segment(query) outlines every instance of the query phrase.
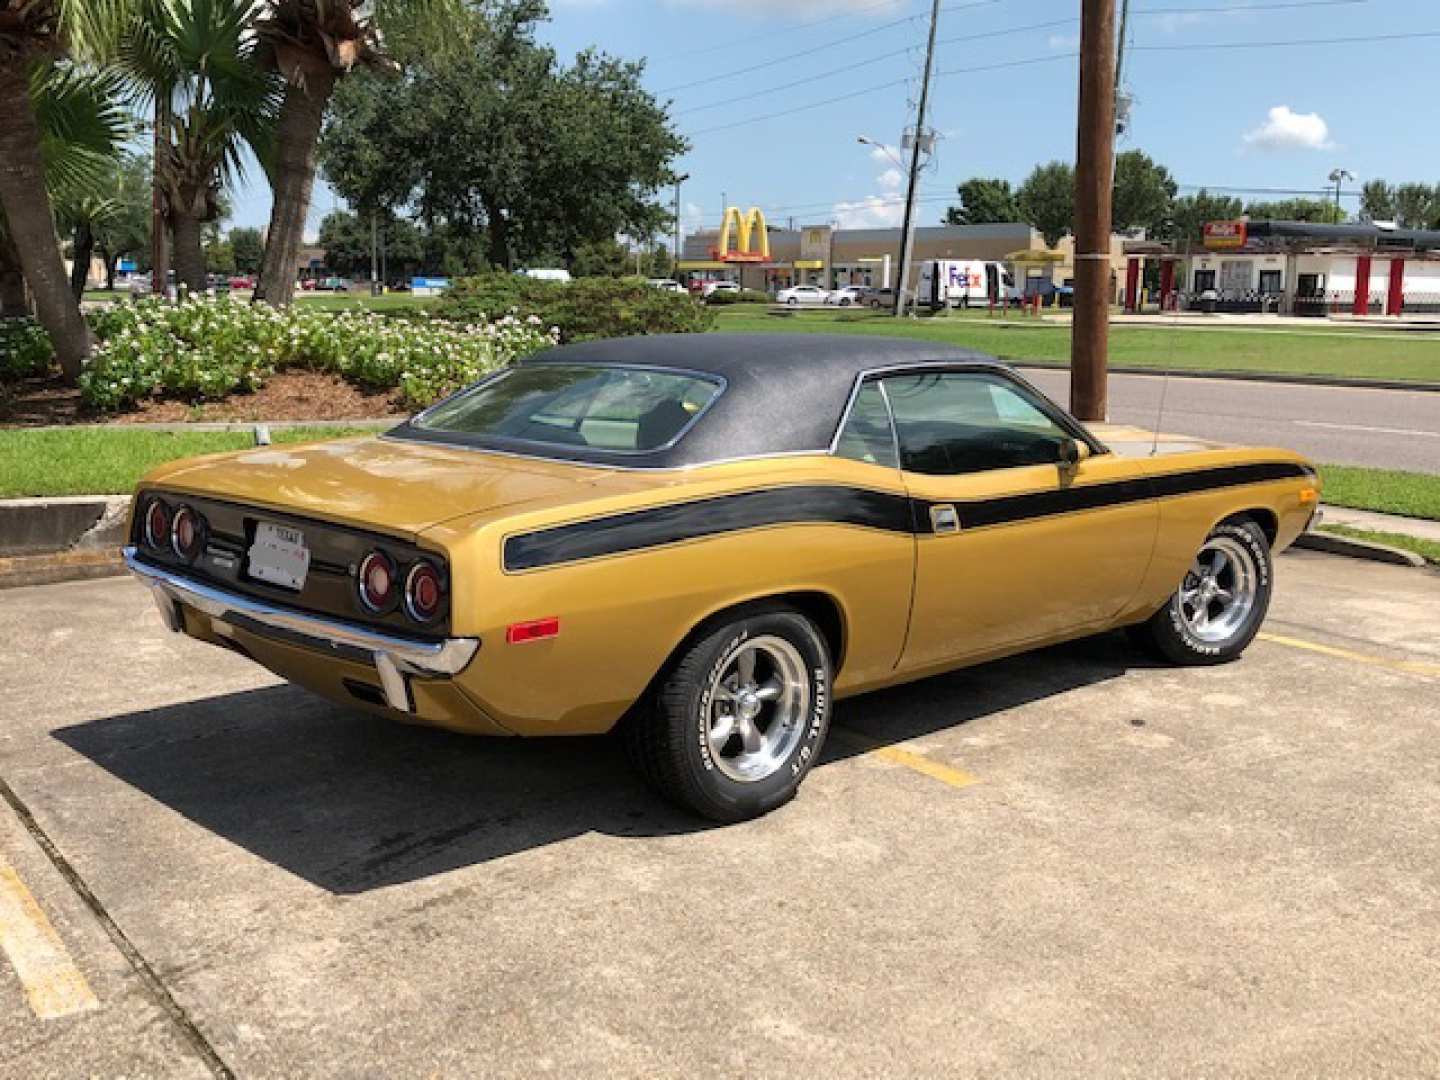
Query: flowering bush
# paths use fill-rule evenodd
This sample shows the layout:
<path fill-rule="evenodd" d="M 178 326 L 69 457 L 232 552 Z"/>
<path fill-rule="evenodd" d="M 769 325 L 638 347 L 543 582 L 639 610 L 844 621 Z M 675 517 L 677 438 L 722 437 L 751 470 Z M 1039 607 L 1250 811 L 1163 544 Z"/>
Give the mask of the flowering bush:
<path fill-rule="evenodd" d="M 0 381 L 10 381 L 46 372 L 52 356 L 52 347 L 48 336 L 42 328 L 30 318 L 0 320 Z"/>
<path fill-rule="evenodd" d="M 493 370 L 556 342 L 535 318 L 478 319 L 461 326 L 421 316 L 411 320 L 390 319 L 368 312 L 329 313 L 296 307 L 284 310 L 217 297 L 196 297 L 177 305 L 152 298 L 108 307 L 92 319 L 101 343 L 81 376 L 81 392 L 87 404 L 110 411 L 161 393 L 198 399 L 217 399 L 237 391 L 253 390 L 278 369 L 298 367 L 336 374 L 373 389 L 399 388 L 407 405 L 423 406 Z"/>

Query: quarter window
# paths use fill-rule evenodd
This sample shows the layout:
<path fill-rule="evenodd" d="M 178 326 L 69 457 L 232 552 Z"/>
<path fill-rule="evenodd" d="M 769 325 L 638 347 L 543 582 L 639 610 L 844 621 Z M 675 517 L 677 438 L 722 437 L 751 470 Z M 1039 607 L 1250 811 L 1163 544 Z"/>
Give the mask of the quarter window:
<path fill-rule="evenodd" d="M 837 456 L 898 469 L 894 437 L 888 408 L 878 383 L 871 381 L 862 385 L 838 439 L 835 452 Z"/>
<path fill-rule="evenodd" d="M 906 471 L 934 475 L 952 475 L 1057 462 L 1059 444 L 1072 434 L 1056 423 L 1038 401 L 1020 387 L 999 376 L 973 372 L 940 372 L 887 377 L 883 385 L 894 419 L 902 466 Z"/>

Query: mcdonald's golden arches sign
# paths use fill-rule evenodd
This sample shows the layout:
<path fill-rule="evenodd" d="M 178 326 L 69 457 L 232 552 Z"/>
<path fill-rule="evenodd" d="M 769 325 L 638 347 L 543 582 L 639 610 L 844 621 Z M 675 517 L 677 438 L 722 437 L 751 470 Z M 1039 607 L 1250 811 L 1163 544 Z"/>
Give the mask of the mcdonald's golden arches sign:
<path fill-rule="evenodd" d="M 726 207 L 719 238 L 719 246 L 713 251 L 714 259 L 724 262 L 764 262 L 770 259 L 767 225 L 762 211 L 757 207 L 752 207 L 743 215 L 737 206 Z M 735 250 L 731 249 L 732 237 L 736 244 Z"/>

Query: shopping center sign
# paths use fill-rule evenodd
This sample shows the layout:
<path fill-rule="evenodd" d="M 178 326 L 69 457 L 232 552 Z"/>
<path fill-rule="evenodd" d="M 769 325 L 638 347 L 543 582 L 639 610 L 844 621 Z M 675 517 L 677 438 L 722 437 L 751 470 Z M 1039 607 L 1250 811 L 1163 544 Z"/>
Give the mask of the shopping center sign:
<path fill-rule="evenodd" d="M 752 207 L 743 215 L 737 206 L 726 207 L 719 238 L 719 247 L 712 250 L 713 257 L 720 262 L 767 262 L 770 258 L 767 225 L 762 211 L 757 207 Z M 736 250 L 731 250 L 732 232 L 736 241 Z"/>
<path fill-rule="evenodd" d="M 1204 246 L 1209 249 L 1236 249 L 1244 247 L 1247 239 L 1247 222 L 1242 219 L 1206 222 L 1203 227 Z"/>

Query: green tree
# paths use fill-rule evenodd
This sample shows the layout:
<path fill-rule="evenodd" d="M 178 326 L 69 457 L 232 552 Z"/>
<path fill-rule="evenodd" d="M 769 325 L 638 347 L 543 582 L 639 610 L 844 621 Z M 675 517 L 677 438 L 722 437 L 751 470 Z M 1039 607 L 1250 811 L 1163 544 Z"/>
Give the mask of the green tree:
<path fill-rule="evenodd" d="M 1370 222 L 1379 221 L 1394 221 L 1397 215 L 1395 190 L 1383 179 L 1375 179 L 1366 182 L 1362 187 L 1360 209 L 1360 217 L 1362 221 Z"/>
<path fill-rule="evenodd" d="M 322 140 L 321 159 L 330 182 L 356 209 L 409 210 L 425 231 L 472 242 L 482 236 L 490 263 L 506 267 L 555 257 L 571 267 L 584 247 L 621 235 L 661 235 L 671 219 L 659 199 L 672 178 L 671 162 L 687 145 L 671 128 L 666 111 L 641 85 L 642 67 L 586 50 L 568 68 L 533 37 L 544 4 L 523 0 L 496 6 L 467 39 L 473 44 L 463 53 L 441 52 L 417 60 L 400 81 L 382 84 L 362 73 L 337 91 L 334 114 Z"/>
<path fill-rule="evenodd" d="M 319 242 L 325 253 L 325 263 L 327 267 L 339 274 L 350 276 L 368 275 L 371 263 L 371 231 L 368 223 L 363 223 L 357 215 L 349 211 L 337 210 L 326 215 L 321 223 L 319 231 Z"/>
<path fill-rule="evenodd" d="M 1394 192 L 1394 220 L 1404 228 L 1423 229 L 1434 227 L 1440 219 L 1440 192 L 1428 184 L 1411 182 L 1398 185 Z"/>
<path fill-rule="evenodd" d="M 1276 201 L 1253 202 L 1246 206 L 1245 213 L 1253 220 L 1279 220 L 1305 222 L 1319 224 L 1336 224 L 1344 221 L 1345 213 L 1330 200 L 1301 197 Z"/>
<path fill-rule="evenodd" d="M 0 0 L 0 209 L 8 220 L 9 248 L 34 299 L 37 315 L 50 337 L 63 371 L 71 380 L 78 377 L 93 340 L 67 282 L 52 213 L 47 167 L 43 148 L 45 129 L 36 109 L 35 83 L 65 68 L 56 59 L 100 60 L 111 54 L 116 37 L 130 15 L 126 0 Z"/>
<path fill-rule="evenodd" d="M 1204 224 L 1209 221 L 1231 220 L 1239 218 L 1244 210 L 1239 199 L 1221 195 L 1213 195 L 1203 188 L 1194 195 L 1178 197 L 1172 201 L 1170 222 L 1166 232 L 1170 239 L 1197 242 L 1202 241 Z"/>
<path fill-rule="evenodd" d="M 1164 234 L 1178 188 L 1168 169 L 1156 163 L 1142 151 L 1132 150 L 1117 155 L 1115 161 L 1114 185 L 1112 191 L 1112 228 L 1119 233 L 1142 228 L 1150 238 Z"/>
<path fill-rule="evenodd" d="M 232 251 L 237 272 L 249 275 L 259 272 L 263 251 L 263 239 L 260 229 L 251 227 L 238 227 L 230 230 L 228 238 Z"/>
<path fill-rule="evenodd" d="M 317 161 L 317 143 L 332 94 L 342 77 L 359 67 L 375 73 L 397 74 L 401 66 L 385 42 L 399 42 L 402 53 L 440 52 L 473 22 L 466 18 L 466 0 L 259 0 L 264 11 L 257 24 L 262 61 L 280 72 L 286 84 L 276 132 L 276 151 L 271 170 L 273 201 L 263 265 L 254 298 L 282 307 L 293 300 L 294 274 L 310 204 Z"/>
<path fill-rule="evenodd" d="M 103 190 L 114 205 L 114 213 L 98 224 L 94 232 L 95 250 L 104 262 L 106 269 L 106 289 L 113 289 L 118 262 L 127 255 L 142 261 L 147 257 L 150 243 L 152 184 L 150 159 L 148 155 L 127 153 L 120 156 L 107 176 Z"/>
<path fill-rule="evenodd" d="M 1017 222 L 1022 218 L 1016 195 L 1008 181 L 996 178 L 973 177 L 960 183 L 956 189 L 960 204 L 946 208 L 945 224 L 964 225 Z"/>
<path fill-rule="evenodd" d="M 157 141 L 155 181 L 174 241 L 176 278 L 194 292 L 206 289 L 204 227 L 219 221 L 222 191 L 242 173 L 244 151 L 247 146 L 263 164 L 269 161 L 280 96 L 279 81 L 256 65 L 258 43 L 254 29 L 254 0 L 146 0 L 143 17 L 135 20 L 123 38 L 120 53 L 122 67 L 143 100 L 161 100 L 167 104 L 168 128 Z"/>
<path fill-rule="evenodd" d="M 1035 167 L 1017 192 L 1017 203 L 1023 219 L 1041 232 L 1049 246 L 1053 246 L 1072 229 L 1074 216 L 1074 169 L 1067 163 L 1057 160 Z"/>
<path fill-rule="evenodd" d="M 626 247 L 613 237 L 583 243 L 574 251 L 570 266 L 572 274 L 585 277 L 596 276 L 621 277 L 635 274 L 635 258 Z"/>

